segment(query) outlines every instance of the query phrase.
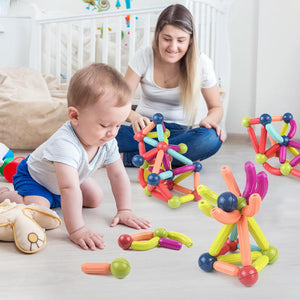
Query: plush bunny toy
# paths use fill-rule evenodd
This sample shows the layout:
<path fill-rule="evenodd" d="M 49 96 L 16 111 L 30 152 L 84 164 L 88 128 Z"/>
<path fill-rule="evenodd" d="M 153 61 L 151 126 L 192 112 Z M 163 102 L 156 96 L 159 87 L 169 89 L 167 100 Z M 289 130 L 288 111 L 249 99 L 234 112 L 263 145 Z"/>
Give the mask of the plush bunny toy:
<path fill-rule="evenodd" d="M 34 253 L 42 249 L 46 242 L 46 235 L 43 229 L 53 229 L 61 225 L 61 220 L 55 211 L 38 205 L 32 204 L 31 205 L 17 204 L 7 199 L 0 204 L 0 240 L 5 241 L 14 241 L 19 250 L 25 253 Z"/>

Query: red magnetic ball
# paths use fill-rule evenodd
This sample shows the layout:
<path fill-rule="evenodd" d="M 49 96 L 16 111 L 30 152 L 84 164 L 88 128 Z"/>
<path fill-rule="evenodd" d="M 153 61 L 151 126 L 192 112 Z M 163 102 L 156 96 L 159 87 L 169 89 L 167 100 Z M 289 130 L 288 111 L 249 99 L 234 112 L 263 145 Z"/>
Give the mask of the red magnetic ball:
<path fill-rule="evenodd" d="M 125 234 L 121 235 L 118 239 L 118 243 L 121 248 L 125 250 L 130 248 L 132 243 L 132 241 L 133 241 L 131 236 L 127 234 Z"/>
<path fill-rule="evenodd" d="M 162 151 L 167 152 L 168 148 L 168 147 L 167 143 L 163 142 L 159 142 L 157 145 L 157 149 L 160 150 L 164 150 Z"/>
<path fill-rule="evenodd" d="M 138 132 L 134 135 L 134 139 L 138 141 L 139 142 L 143 142 L 143 140 L 145 136 L 141 131 L 139 132 Z"/>
<path fill-rule="evenodd" d="M 245 266 L 240 269 L 238 275 L 239 281 L 246 286 L 251 286 L 255 284 L 258 279 L 258 273 L 256 269 L 252 266 L 248 265 L 250 266 Z"/>
<path fill-rule="evenodd" d="M 232 241 L 228 238 L 226 242 L 226 244 L 228 244 L 230 248 L 230 251 L 233 252 L 237 250 L 238 239 L 234 241 Z"/>

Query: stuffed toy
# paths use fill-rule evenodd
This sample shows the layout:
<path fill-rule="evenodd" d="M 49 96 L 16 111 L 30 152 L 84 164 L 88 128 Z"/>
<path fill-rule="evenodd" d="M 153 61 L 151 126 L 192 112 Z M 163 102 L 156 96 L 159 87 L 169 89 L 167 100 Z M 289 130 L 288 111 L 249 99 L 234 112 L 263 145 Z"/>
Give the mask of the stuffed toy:
<path fill-rule="evenodd" d="M 46 240 L 46 235 L 43 229 L 53 229 L 61 225 L 61 220 L 55 211 L 39 205 L 33 204 L 28 205 L 18 204 L 7 199 L 0 204 L 0 241 L 14 241 L 19 250 L 25 253 L 34 253 L 40 250 L 45 246 Z"/>

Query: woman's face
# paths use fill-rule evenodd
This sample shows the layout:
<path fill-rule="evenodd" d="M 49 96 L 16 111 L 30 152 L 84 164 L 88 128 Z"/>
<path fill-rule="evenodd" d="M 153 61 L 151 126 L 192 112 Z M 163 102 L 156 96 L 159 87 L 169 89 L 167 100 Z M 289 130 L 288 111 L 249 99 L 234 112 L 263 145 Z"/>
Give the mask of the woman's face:
<path fill-rule="evenodd" d="M 168 63 L 177 63 L 186 53 L 191 42 L 190 34 L 172 25 L 165 25 L 163 29 L 159 34 L 158 41 L 159 52 L 161 56 L 162 60 Z"/>

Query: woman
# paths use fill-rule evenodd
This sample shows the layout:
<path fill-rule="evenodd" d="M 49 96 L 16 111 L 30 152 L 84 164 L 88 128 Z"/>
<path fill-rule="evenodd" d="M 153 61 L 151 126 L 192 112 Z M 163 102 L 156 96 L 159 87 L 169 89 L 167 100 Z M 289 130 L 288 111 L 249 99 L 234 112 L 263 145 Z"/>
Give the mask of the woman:
<path fill-rule="evenodd" d="M 184 155 L 193 161 L 206 159 L 216 153 L 222 145 L 223 139 L 223 133 L 218 124 L 222 120 L 223 110 L 216 78 L 211 61 L 204 53 L 198 53 L 194 32 L 193 18 L 188 9 L 181 4 L 169 5 L 160 15 L 157 22 L 152 46 L 138 51 L 134 57 L 129 63 L 125 78 L 133 93 L 141 83 L 142 95 L 136 111 L 131 111 L 127 119 L 131 126 L 122 125 L 116 138 L 119 146 L 119 150 L 123 155 L 124 166 L 132 166 L 132 157 L 138 153 L 138 143 L 133 139 L 133 135 L 149 124 L 151 117 L 156 113 L 163 113 L 165 126 L 170 130 L 169 144 L 175 144 L 184 143 L 188 146 L 188 150 Z M 201 92 L 206 102 L 208 113 L 202 120 L 196 118 L 200 99 Z M 172 165 L 181 165 L 179 161 L 173 160 Z"/>

